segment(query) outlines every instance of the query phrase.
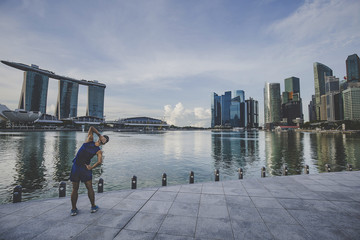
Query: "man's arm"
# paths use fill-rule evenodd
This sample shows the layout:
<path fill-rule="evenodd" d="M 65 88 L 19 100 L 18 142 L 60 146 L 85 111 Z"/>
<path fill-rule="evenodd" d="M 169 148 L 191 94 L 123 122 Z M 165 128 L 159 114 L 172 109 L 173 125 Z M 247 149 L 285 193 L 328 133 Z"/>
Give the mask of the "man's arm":
<path fill-rule="evenodd" d="M 99 165 L 103 164 L 102 163 L 102 151 L 100 150 L 96 153 L 97 155 L 98 160 L 93 166 L 87 165 L 86 166 L 89 171 L 90 170 L 91 170 Z"/>
<path fill-rule="evenodd" d="M 89 128 L 88 135 L 86 142 L 90 142 L 93 141 L 93 135 L 94 133 L 100 138 L 101 135 L 95 127 L 92 126 Z"/>

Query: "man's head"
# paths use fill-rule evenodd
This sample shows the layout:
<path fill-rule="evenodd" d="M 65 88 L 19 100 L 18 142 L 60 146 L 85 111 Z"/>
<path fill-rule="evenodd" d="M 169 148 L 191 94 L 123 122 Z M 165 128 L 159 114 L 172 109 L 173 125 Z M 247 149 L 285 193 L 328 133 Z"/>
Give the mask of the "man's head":
<path fill-rule="evenodd" d="M 104 135 L 100 137 L 100 141 L 102 145 L 104 145 L 109 141 L 109 137 L 106 135 Z"/>

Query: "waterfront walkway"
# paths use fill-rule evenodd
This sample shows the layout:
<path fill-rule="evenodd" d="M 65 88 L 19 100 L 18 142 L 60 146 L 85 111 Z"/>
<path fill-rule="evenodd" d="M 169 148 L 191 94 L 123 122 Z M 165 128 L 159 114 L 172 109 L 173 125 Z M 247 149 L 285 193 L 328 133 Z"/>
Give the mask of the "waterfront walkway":
<path fill-rule="evenodd" d="M 145 189 L 116 191 L 96 194 L 96 201 L 100 208 L 98 212 L 90 214 L 89 200 L 86 195 L 79 196 L 78 204 L 79 214 L 74 217 L 70 217 L 70 197 L 0 205 L 0 239 L 123 239 L 249 239 L 359 239 L 360 233 L 360 172 L 338 172 L 317 174 L 277 177 L 182 185 Z"/>

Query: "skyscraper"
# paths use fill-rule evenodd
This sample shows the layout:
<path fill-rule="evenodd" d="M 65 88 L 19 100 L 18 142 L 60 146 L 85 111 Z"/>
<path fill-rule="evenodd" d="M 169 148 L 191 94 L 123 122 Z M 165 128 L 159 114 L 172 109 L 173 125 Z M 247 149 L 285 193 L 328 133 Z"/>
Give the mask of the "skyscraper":
<path fill-rule="evenodd" d="M 221 109 L 221 125 L 223 126 L 230 125 L 230 114 L 231 96 L 231 91 L 226 91 L 224 95 L 222 95 L 220 99 Z"/>
<path fill-rule="evenodd" d="M 230 116 L 231 96 L 231 91 L 227 91 L 224 95 L 218 96 L 218 94 L 214 93 L 212 94 L 211 105 L 211 112 L 212 116 L 211 127 L 220 126 L 230 125 Z"/>
<path fill-rule="evenodd" d="M 247 127 L 250 128 L 255 128 L 259 127 L 259 116 L 258 105 L 258 101 L 253 99 L 254 98 L 249 98 L 249 99 L 244 102 L 246 102 L 247 116 Z"/>
<path fill-rule="evenodd" d="M 336 105 L 335 100 L 335 95 L 338 94 L 340 90 L 339 79 L 334 76 L 326 76 L 325 79 L 326 100 L 326 120 L 328 121 L 332 121 L 339 120 L 341 119 L 336 119 L 336 111 L 338 111 L 340 107 L 341 106 Z"/>
<path fill-rule="evenodd" d="M 235 93 L 235 97 L 231 99 L 230 112 L 230 118 L 231 126 L 236 127 L 246 127 L 247 125 L 247 118 L 246 114 L 247 114 L 246 110 L 245 97 L 245 92 L 242 90 L 237 90 L 233 93 Z"/>
<path fill-rule="evenodd" d="M 344 119 L 347 120 L 360 120 L 360 87 L 352 87 L 347 89 L 342 92 L 343 96 L 344 115 Z"/>
<path fill-rule="evenodd" d="M 281 121 L 281 106 L 280 87 L 280 83 L 265 83 L 264 94 L 264 120 L 265 124 L 270 123 L 277 123 Z"/>
<path fill-rule="evenodd" d="M 24 78 L 18 108 L 23 109 L 27 111 L 34 111 L 44 113 L 46 113 L 47 94 L 48 88 L 49 77 L 36 72 L 30 71 L 24 71 Z M 32 65 L 33 68 L 38 66 Z"/>
<path fill-rule="evenodd" d="M 104 97 L 105 87 L 99 86 L 91 85 L 89 86 L 88 87 L 88 103 L 86 111 L 86 116 L 98 117 L 99 118 L 104 118 Z"/>
<path fill-rule="evenodd" d="M 348 56 L 346 61 L 346 65 L 347 81 L 350 82 L 360 82 L 360 60 L 357 54 L 353 54 Z"/>
<path fill-rule="evenodd" d="M 59 88 L 59 90 L 57 102 L 56 110 L 55 114 L 58 119 L 62 119 L 66 118 L 77 117 L 78 96 L 79 84 L 75 82 L 65 81 L 67 80 L 62 80 L 58 82 Z"/>
<path fill-rule="evenodd" d="M 321 119 L 320 111 L 321 101 L 321 96 L 326 94 L 325 93 L 325 76 L 332 76 L 333 74 L 332 69 L 331 69 L 325 65 L 317 62 L 316 61 L 313 65 L 314 73 L 315 96 L 315 103 L 316 119 L 319 120 Z"/>
<path fill-rule="evenodd" d="M 294 120 L 298 118 L 303 119 L 302 102 L 302 100 L 300 96 L 300 79 L 296 77 L 289 77 L 291 78 L 287 78 L 284 80 L 285 86 L 285 92 L 283 92 L 282 97 L 282 118 L 288 119 L 287 120 L 287 124 L 290 125 L 295 125 Z"/>
<path fill-rule="evenodd" d="M 312 99 L 309 104 L 308 106 L 309 116 L 309 120 L 310 122 L 315 121 L 316 121 L 316 117 L 315 104 L 315 95 L 312 95 Z"/>
<path fill-rule="evenodd" d="M 211 127 L 213 128 L 216 126 L 220 126 L 221 124 L 221 111 L 220 96 L 214 92 L 211 97 Z"/>

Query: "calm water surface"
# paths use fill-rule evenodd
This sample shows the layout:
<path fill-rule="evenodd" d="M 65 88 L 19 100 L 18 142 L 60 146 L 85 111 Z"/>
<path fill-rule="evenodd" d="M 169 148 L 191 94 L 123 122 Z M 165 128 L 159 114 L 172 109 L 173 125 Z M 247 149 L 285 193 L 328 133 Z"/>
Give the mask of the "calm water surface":
<path fill-rule="evenodd" d="M 305 165 L 310 165 L 310 173 L 324 172 L 324 164 L 329 163 L 334 171 L 344 171 L 347 163 L 353 164 L 354 169 L 360 169 L 360 160 L 359 135 L 302 133 L 244 132 L 177 131 L 159 134 L 105 132 L 110 138 L 110 142 L 103 147 L 105 157 L 103 165 L 93 170 L 93 181 L 95 185 L 100 177 L 104 179 L 104 191 L 129 189 L 131 185 L 130 179 L 134 174 L 138 178 L 138 188 L 161 186 L 161 174 L 166 173 L 168 177 L 168 185 L 183 184 L 188 183 L 190 170 L 195 172 L 195 182 L 214 181 L 214 169 L 220 169 L 220 180 L 238 179 L 237 171 L 240 167 L 244 169 L 244 178 L 260 178 L 260 170 L 263 165 L 267 168 L 267 175 L 281 175 L 281 168 L 285 162 L 288 166 L 289 174 L 301 174 Z M 11 202 L 13 187 L 21 184 L 23 188 L 23 200 L 53 197 L 57 197 L 59 182 L 68 180 L 73 158 L 88 134 L 80 132 L 34 132 L 12 133 L 0 132 L 0 203 Z M 71 183 L 67 181 L 67 196 L 71 191 Z M 80 192 L 86 192 L 85 187 L 81 185 Z"/>

